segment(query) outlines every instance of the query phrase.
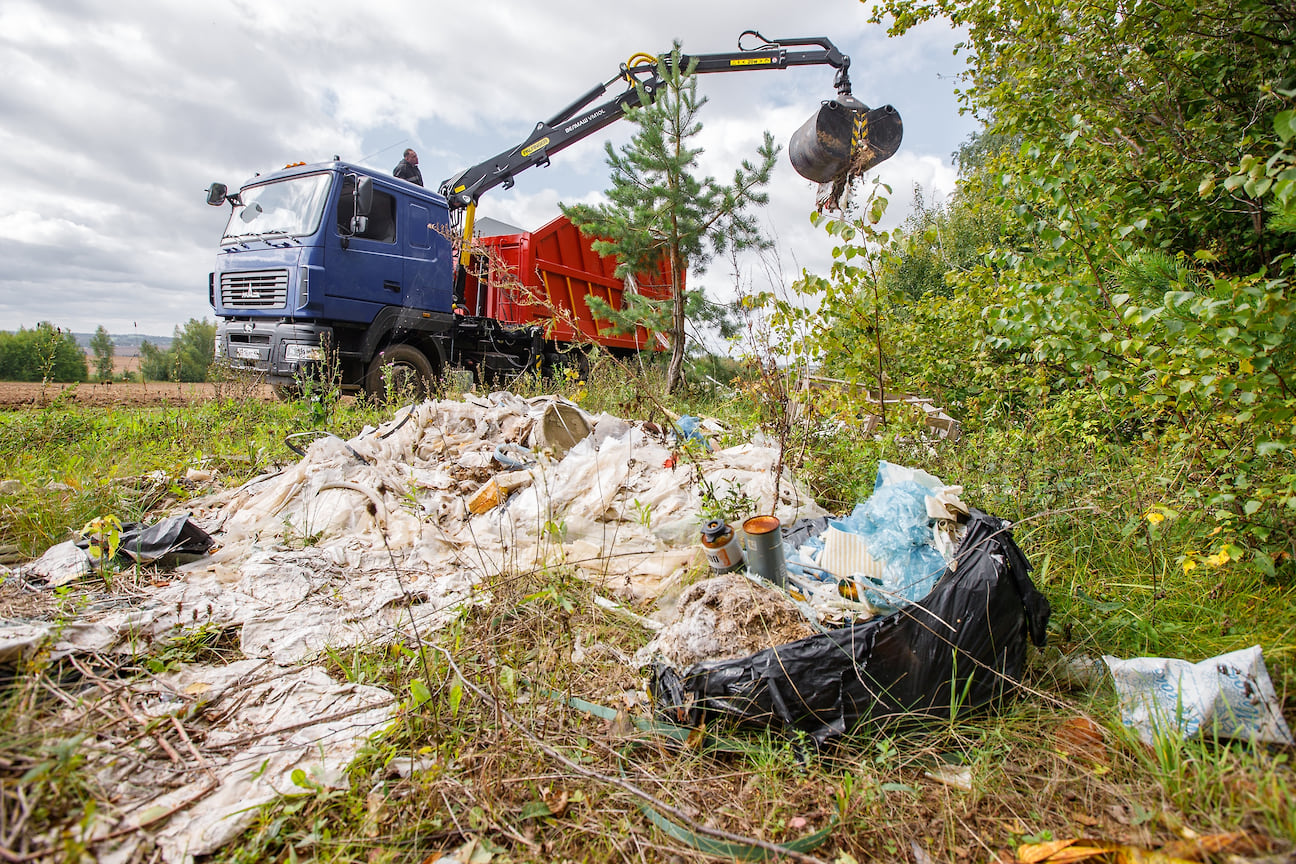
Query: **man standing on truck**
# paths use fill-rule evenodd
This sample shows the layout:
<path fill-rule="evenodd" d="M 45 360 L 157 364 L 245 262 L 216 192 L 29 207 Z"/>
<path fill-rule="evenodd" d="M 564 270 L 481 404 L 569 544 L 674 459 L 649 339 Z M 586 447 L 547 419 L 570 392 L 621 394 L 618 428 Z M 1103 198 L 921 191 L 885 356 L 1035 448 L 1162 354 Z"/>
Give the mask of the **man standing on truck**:
<path fill-rule="evenodd" d="M 403 158 L 394 169 L 393 174 L 396 178 L 405 180 L 421 187 L 424 185 L 420 169 L 418 167 L 418 159 L 417 154 L 413 149 L 407 148 L 403 154 Z"/>

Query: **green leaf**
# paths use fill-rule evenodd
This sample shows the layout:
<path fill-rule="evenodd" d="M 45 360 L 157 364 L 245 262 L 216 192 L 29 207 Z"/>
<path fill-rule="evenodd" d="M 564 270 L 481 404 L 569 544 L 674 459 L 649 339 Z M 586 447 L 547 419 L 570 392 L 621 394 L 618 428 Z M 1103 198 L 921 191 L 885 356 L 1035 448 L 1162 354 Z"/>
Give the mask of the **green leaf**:
<path fill-rule="evenodd" d="M 500 669 L 499 678 L 499 682 L 501 689 L 510 696 L 516 697 L 517 693 L 517 672 L 512 666 L 504 665 Z"/>
<path fill-rule="evenodd" d="M 1274 119 L 1274 131 L 1285 144 L 1296 138 L 1296 111 L 1292 110 L 1278 112 Z"/>
<path fill-rule="evenodd" d="M 423 705 L 431 699 L 431 693 L 426 683 L 420 679 L 415 678 L 411 680 L 409 686 L 411 694 L 413 708 Z"/>
<path fill-rule="evenodd" d="M 463 695 L 462 682 L 456 681 L 451 688 L 449 696 L 449 705 L 452 718 L 457 716 Z"/>
<path fill-rule="evenodd" d="M 549 816 L 552 815 L 552 811 L 548 804 L 542 800 L 534 800 L 524 804 L 519 813 L 519 819 L 525 820 Z"/>

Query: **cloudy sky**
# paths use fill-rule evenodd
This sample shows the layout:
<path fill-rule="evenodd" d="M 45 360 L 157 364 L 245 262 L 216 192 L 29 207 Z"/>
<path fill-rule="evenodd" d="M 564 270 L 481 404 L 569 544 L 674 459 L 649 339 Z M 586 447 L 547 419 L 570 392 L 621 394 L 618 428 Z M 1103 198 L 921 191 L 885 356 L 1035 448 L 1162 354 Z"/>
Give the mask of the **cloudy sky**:
<path fill-rule="evenodd" d="M 829 36 L 850 57 L 855 96 L 872 106 L 891 102 L 903 116 L 906 137 L 899 153 L 875 172 L 894 187 L 892 216 L 902 216 L 917 182 L 929 200 L 946 197 L 955 183 L 950 155 L 976 126 L 958 113 L 953 91 L 963 58 L 952 56 L 955 34 L 934 24 L 895 40 L 867 21 L 868 7 L 849 0 L 666 0 L 633 6 L 590 0 L 369 3 L 226 0 L 186 3 L 140 0 L 35 2 L 8 0 L 0 8 L 0 190 L 0 331 L 48 320 L 71 330 L 166 335 L 190 318 L 212 318 L 206 286 L 227 211 L 205 205 L 205 188 L 216 179 L 232 186 L 289 162 L 341 158 L 390 172 L 405 146 L 416 148 L 428 187 L 522 140 L 534 125 L 608 77 L 635 52 L 662 53 L 678 38 L 693 53 L 733 51 L 739 32 L 753 28 L 770 37 Z M 703 170 L 724 179 L 738 160 L 753 153 L 765 128 L 781 143 L 833 92 L 831 67 L 703 76 Z M 552 166 L 520 174 L 514 190 L 487 192 L 478 213 L 532 229 L 557 216 L 557 202 L 593 201 L 608 183 L 602 142 L 624 143 L 630 124 L 618 124 L 555 156 Z M 807 223 L 815 193 L 782 156 L 763 216 L 786 274 L 826 269 L 831 242 Z M 718 263 L 705 276 L 707 287 L 723 293 L 735 282 L 730 268 Z M 745 264 L 741 281 L 767 287 L 759 267 Z"/>

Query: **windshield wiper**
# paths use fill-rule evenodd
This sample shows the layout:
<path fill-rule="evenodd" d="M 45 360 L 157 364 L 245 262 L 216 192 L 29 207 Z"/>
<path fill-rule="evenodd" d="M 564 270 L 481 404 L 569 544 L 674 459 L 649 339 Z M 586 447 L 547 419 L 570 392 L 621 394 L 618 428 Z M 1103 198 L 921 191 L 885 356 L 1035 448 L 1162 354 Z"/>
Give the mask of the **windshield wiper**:
<path fill-rule="evenodd" d="M 229 245 L 236 244 L 247 246 L 247 240 L 260 240 L 267 243 L 274 240 L 292 237 L 286 229 L 276 229 L 271 231 L 261 232 L 252 232 L 236 235 L 226 235 L 222 237 L 222 245 L 227 245 L 225 241 L 229 241 Z"/>

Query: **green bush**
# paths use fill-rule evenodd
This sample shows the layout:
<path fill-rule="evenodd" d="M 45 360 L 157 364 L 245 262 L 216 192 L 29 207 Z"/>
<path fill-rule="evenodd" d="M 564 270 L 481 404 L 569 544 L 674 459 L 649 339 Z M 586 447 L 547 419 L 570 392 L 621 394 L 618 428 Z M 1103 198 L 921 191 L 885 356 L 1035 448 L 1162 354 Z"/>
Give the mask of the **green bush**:
<path fill-rule="evenodd" d="M 215 324 L 204 320 L 191 319 L 181 328 L 176 326 L 171 348 L 161 349 L 146 341 L 141 344 L 141 374 L 144 380 L 191 382 L 207 381 L 208 371 L 214 359 Z"/>
<path fill-rule="evenodd" d="M 0 380 L 24 381 L 79 382 L 88 378 L 88 364 L 72 333 L 47 322 L 42 322 L 33 329 L 20 328 L 16 333 L 0 333 Z"/>

